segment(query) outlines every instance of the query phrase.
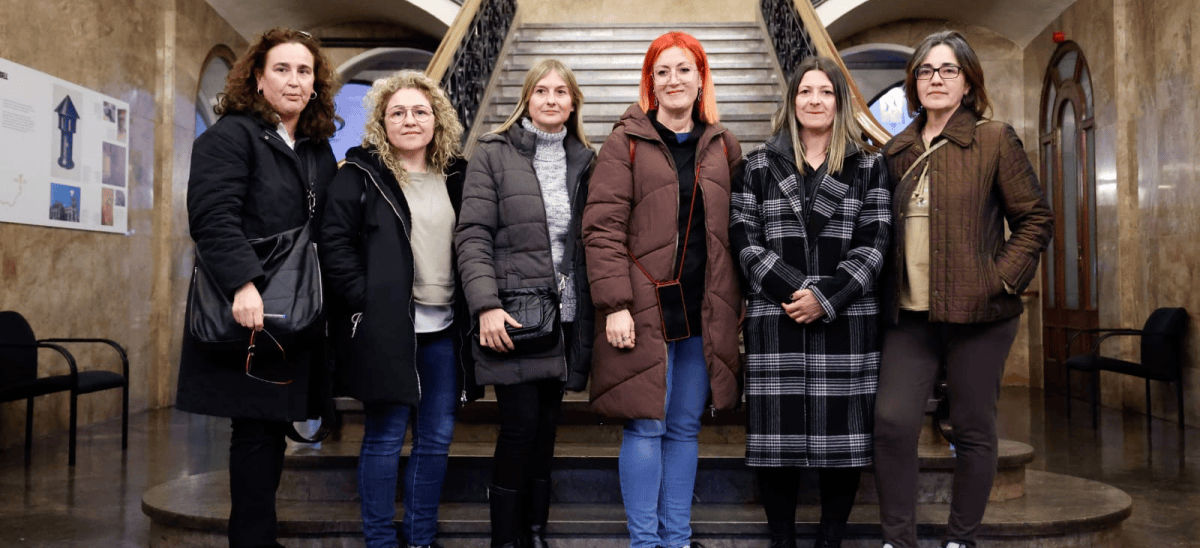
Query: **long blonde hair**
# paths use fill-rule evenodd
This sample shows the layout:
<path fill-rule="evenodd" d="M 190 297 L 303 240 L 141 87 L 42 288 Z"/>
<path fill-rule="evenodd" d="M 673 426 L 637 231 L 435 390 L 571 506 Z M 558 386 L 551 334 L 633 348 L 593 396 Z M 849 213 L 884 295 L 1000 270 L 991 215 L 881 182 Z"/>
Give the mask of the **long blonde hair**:
<path fill-rule="evenodd" d="M 802 79 L 807 72 L 815 70 L 823 72 L 832 83 L 836 99 L 836 110 L 831 131 L 831 137 L 826 159 L 829 174 L 835 174 L 841 171 L 846 152 L 855 148 L 863 150 L 876 150 L 863 139 L 863 129 L 853 115 L 851 105 L 851 98 L 848 84 L 838 65 L 830 58 L 813 56 L 805 58 L 789 79 L 788 90 L 780 107 L 773 119 L 773 133 L 778 134 L 786 131 L 791 140 L 795 154 L 795 163 L 800 174 L 806 174 L 805 149 L 801 140 L 795 105 L 795 99 Z"/>
<path fill-rule="evenodd" d="M 494 129 L 492 133 L 503 133 L 516 124 L 524 117 L 528 117 L 528 105 L 536 84 L 550 72 L 555 72 L 562 78 L 567 85 L 572 99 L 573 110 L 564 124 L 569 134 L 573 135 L 587 147 L 592 147 L 586 136 L 581 114 L 584 101 L 584 96 L 572 71 L 564 64 L 556 59 L 545 59 L 535 64 L 526 74 L 522 88 L 520 101 L 506 120 Z"/>
<path fill-rule="evenodd" d="M 395 148 L 387 138 L 385 112 L 389 99 L 400 89 L 415 89 L 424 93 L 430 101 L 435 121 L 434 137 L 426 147 L 425 158 L 428 171 L 443 174 L 455 158 L 461 155 L 461 141 L 463 128 L 452 105 L 436 82 L 419 72 L 404 70 L 375 81 L 363 102 L 367 117 L 362 145 L 381 159 L 402 186 L 409 182 L 409 177 L 398 156 Z"/>

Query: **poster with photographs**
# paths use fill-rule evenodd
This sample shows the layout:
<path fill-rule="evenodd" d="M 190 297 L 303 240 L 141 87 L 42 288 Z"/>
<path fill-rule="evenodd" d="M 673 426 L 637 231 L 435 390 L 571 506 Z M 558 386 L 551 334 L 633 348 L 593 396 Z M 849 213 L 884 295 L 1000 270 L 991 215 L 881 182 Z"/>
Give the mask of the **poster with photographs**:
<path fill-rule="evenodd" d="M 128 210 L 126 196 L 129 186 L 129 105 L 114 98 L 0 58 L 0 222 L 7 222 L 117 233 L 127 233 Z"/>

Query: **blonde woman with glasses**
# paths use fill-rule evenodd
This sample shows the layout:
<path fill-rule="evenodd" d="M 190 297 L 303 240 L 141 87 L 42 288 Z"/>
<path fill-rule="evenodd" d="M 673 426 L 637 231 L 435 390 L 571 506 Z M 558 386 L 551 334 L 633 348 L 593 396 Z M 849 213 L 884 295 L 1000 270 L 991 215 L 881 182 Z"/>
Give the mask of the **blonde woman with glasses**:
<path fill-rule="evenodd" d="M 437 84 L 419 72 L 403 71 L 375 82 L 365 101 L 367 121 L 362 146 L 351 148 L 330 189 L 320 248 L 331 300 L 330 323 L 337 350 L 340 386 L 364 404 L 365 422 L 358 472 L 364 534 L 367 548 L 436 547 L 438 509 L 457 408 L 473 396 L 473 364 L 470 354 L 462 351 L 470 323 L 456 270 L 453 235 L 462 195 L 466 163 L 459 157 L 462 127 L 453 108 Z M 400 454 L 408 428 L 412 429 L 412 449 L 404 468 L 403 527 L 398 540 L 394 517 Z"/>

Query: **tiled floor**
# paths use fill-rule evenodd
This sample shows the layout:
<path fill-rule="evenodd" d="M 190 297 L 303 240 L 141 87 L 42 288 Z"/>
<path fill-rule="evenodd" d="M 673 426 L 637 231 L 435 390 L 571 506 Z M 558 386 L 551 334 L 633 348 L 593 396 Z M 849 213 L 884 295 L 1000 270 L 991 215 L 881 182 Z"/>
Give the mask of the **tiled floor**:
<path fill-rule="evenodd" d="M 20 446 L 0 453 L 0 547 L 43 548 L 146 547 L 149 522 L 140 509 L 141 494 L 147 487 L 184 475 L 225 468 L 228 443 L 228 421 L 184 414 L 164 409 L 131 416 L 129 449 L 123 456 L 120 450 L 120 425 L 117 420 L 80 431 L 77 465 L 73 471 L 66 466 L 66 435 L 35 440 L 33 462 L 25 467 Z M 1031 468 L 1074 475 L 1108 483 L 1127 491 L 1134 499 L 1134 514 L 1124 525 L 1123 544 L 1126 548 L 1157 547 L 1200 547 L 1200 431 L 1190 427 L 1182 439 L 1176 425 L 1155 420 L 1148 436 L 1145 416 L 1105 409 L 1098 434 L 1092 430 L 1087 406 L 1077 401 L 1074 416 L 1068 425 L 1061 398 L 1044 398 L 1040 390 L 1004 389 L 1000 411 L 1001 436 L 1033 445 L 1038 454 Z"/>

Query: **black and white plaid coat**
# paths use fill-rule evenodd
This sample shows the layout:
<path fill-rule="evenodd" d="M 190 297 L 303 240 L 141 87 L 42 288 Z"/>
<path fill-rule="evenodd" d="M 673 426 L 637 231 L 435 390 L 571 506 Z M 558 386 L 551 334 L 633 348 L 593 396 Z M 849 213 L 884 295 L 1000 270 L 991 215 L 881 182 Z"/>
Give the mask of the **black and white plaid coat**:
<path fill-rule="evenodd" d="M 859 467 L 871 464 L 873 413 L 880 358 L 878 321 L 880 312 L 877 283 L 890 238 L 891 210 L 885 163 L 879 154 L 854 150 L 847 154 L 841 173 L 823 176 L 807 219 L 804 215 L 804 181 L 798 174 L 789 137 L 780 133 L 747 155 L 743 177 L 733 183 L 729 239 L 744 278 L 748 303 L 743 331 L 747 355 L 745 390 L 748 411 L 746 464 L 752 466 Z M 797 289 L 812 289 L 826 316 L 809 324 L 797 324 L 781 308 Z"/>

